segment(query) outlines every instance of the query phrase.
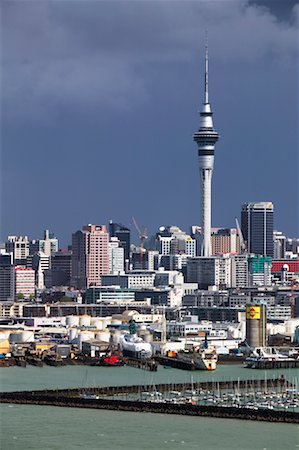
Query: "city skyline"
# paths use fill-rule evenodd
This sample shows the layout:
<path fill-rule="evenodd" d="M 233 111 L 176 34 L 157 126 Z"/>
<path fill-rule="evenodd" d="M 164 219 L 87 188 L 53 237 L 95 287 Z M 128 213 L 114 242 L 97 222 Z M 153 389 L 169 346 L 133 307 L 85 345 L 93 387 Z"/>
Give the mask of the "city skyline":
<path fill-rule="evenodd" d="M 275 227 L 289 236 L 298 235 L 298 182 L 296 170 L 298 140 L 297 133 L 297 54 L 295 16 L 298 6 L 288 16 L 255 3 L 243 1 L 238 4 L 226 1 L 225 6 L 202 3 L 179 4 L 139 5 L 134 14 L 129 3 L 124 10 L 119 3 L 117 10 L 106 4 L 84 5 L 84 10 L 72 2 L 65 4 L 7 4 L 2 7 L 3 37 L 2 164 L 2 209 L 1 241 L 9 234 L 37 236 L 45 228 L 52 229 L 65 245 L 69 243 L 71 234 L 85 223 L 107 223 L 112 219 L 130 227 L 132 215 L 152 232 L 162 225 L 175 224 L 186 230 L 192 224 L 201 225 L 199 212 L 200 188 L 196 155 L 191 137 L 198 124 L 197 110 L 202 102 L 204 39 L 205 28 L 209 29 L 211 76 L 211 101 L 216 112 L 215 127 L 221 135 L 214 172 L 212 226 L 231 227 L 244 202 L 271 201 L 275 206 Z M 106 23 L 113 19 L 118 32 L 113 35 Z M 21 198 L 26 192 L 26 202 Z M 75 33 L 78 27 L 80 39 Z"/>

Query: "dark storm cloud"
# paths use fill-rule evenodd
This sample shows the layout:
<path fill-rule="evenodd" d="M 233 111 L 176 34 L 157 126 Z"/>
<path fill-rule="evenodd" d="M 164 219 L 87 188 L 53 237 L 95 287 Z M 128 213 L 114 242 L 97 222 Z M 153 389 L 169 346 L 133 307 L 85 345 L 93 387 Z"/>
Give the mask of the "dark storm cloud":
<path fill-rule="evenodd" d="M 296 50 L 296 28 L 279 24 L 268 10 L 246 2 L 218 1 L 214 2 L 20 2 L 4 2 L 2 16 L 4 105 L 7 105 L 7 113 L 15 121 L 15 114 L 38 116 L 50 107 L 54 112 L 57 105 L 86 106 L 90 104 L 115 108 L 131 108 L 147 99 L 147 65 L 166 64 L 174 62 L 190 62 L 202 46 L 204 30 L 209 29 L 213 57 L 227 61 L 254 61 L 269 55 L 273 58 L 292 57 Z"/>
<path fill-rule="evenodd" d="M 278 20 L 283 21 L 287 21 L 292 23 L 296 23 L 296 18 L 294 14 L 294 7 L 298 4 L 298 0 L 250 0 L 250 4 L 256 5 L 257 6 L 261 6 L 268 9 L 269 12 L 275 16 Z"/>
<path fill-rule="evenodd" d="M 29 234 L 35 239 L 44 227 L 50 227 L 67 243 L 70 239 L 70 233 L 85 223 L 93 222 L 102 223 L 112 218 L 129 224 L 132 214 L 152 231 L 159 225 L 171 223 L 184 227 L 198 222 L 200 213 L 199 176 L 192 134 L 198 125 L 197 111 L 202 100 L 204 30 L 209 29 L 211 99 L 215 114 L 215 125 L 221 136 L 216 148 L 216 163 L 213 184 L 213 226 L 233 226 L 243 201 L 275 201 L 277 227 L 294 234 L 297 230 L 297 156 L 298 140 L 297 131 L 298 56 L 296 19 L 299 9 L 296 3 L 287 18 L 265 2 L 220 1 L 88 1 L 5 1 L 1 3 L 2 73 L 1 105 L 2 109 L 2 173 L 3 197 L 1 214 L 3 222 L 2 240 L 8 234 Z M 28 201 L 19 201 L 23 191 Z"/>

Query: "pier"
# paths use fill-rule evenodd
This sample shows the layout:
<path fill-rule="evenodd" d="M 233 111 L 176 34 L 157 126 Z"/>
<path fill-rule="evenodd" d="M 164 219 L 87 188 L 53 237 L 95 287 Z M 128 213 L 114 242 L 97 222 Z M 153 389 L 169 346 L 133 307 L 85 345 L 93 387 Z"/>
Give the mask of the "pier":
<path fill-rule="evenodd" d="M 151 359 L 150 360 L 146 359 L 141 359 L 124 357 L 123 358 L 124 363 L 128 366 L 145 370 L 153 372 L 156 372 L 158 368 L 156 361 Z"/>

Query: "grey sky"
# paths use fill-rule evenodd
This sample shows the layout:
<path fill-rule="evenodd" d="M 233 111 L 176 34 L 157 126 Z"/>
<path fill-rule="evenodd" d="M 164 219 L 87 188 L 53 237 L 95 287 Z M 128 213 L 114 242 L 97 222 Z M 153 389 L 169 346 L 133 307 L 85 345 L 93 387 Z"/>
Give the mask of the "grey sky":
<path fill-rule="evenodd" d="M 153 232 L 159 225 L 176 224 L 183 227 L 200 222 L 200 187 L 195 144 L 191 136 L 198 127 L 198 111 L 202 102 L 204 30 L 209 29 L 211 102 L 214 112 L 214 124 L 221 137 L 216 147 L 213 193 L 213 226 L 233 226 L 243 201 L 274 201 L 276 226 L 291 235 L 298 234 L 298 47 L 297 20 L 299 8 L 297 2 L 289 2 L 288 10 L 270 2 L 224 1 L 75 2 L 71 1 L 31 2 L 4 1 L 1 5 L 2 51 L 2 240 L 9 234 L 27 234 L 37 238 L 44 227 L 50 227 L 66 244 L 70 239 L 70 233 L 88 222 L 105 223 L 111 218 L 129 225 L 132 215 Z"/>

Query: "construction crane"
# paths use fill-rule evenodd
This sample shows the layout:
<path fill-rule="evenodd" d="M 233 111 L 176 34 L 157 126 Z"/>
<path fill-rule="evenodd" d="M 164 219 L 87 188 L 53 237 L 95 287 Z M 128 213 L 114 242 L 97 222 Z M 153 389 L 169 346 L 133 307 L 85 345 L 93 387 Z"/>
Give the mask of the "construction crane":
<path fill-rule="evenodd" d="M 144 243 L 145 241 L 148 237 L 147 232 L 147 228 L 145 228 L 142 230 L 141 230 L 136 221 L 134 217 L 132 217 L 132 221 L 135 228 L 138 233 L 140 241 L 140 259 L 141 269 L 143 269 L 143 265 L 144 247 Z"/>
<path fill-rule="evenodd" d="M 240 242 L 241 252 L 242 254 L 247 253 L 247 249 L 246 246 L 241 229 L 237 218 L 235 218 L 237 230 L 239 236 Z"/>

